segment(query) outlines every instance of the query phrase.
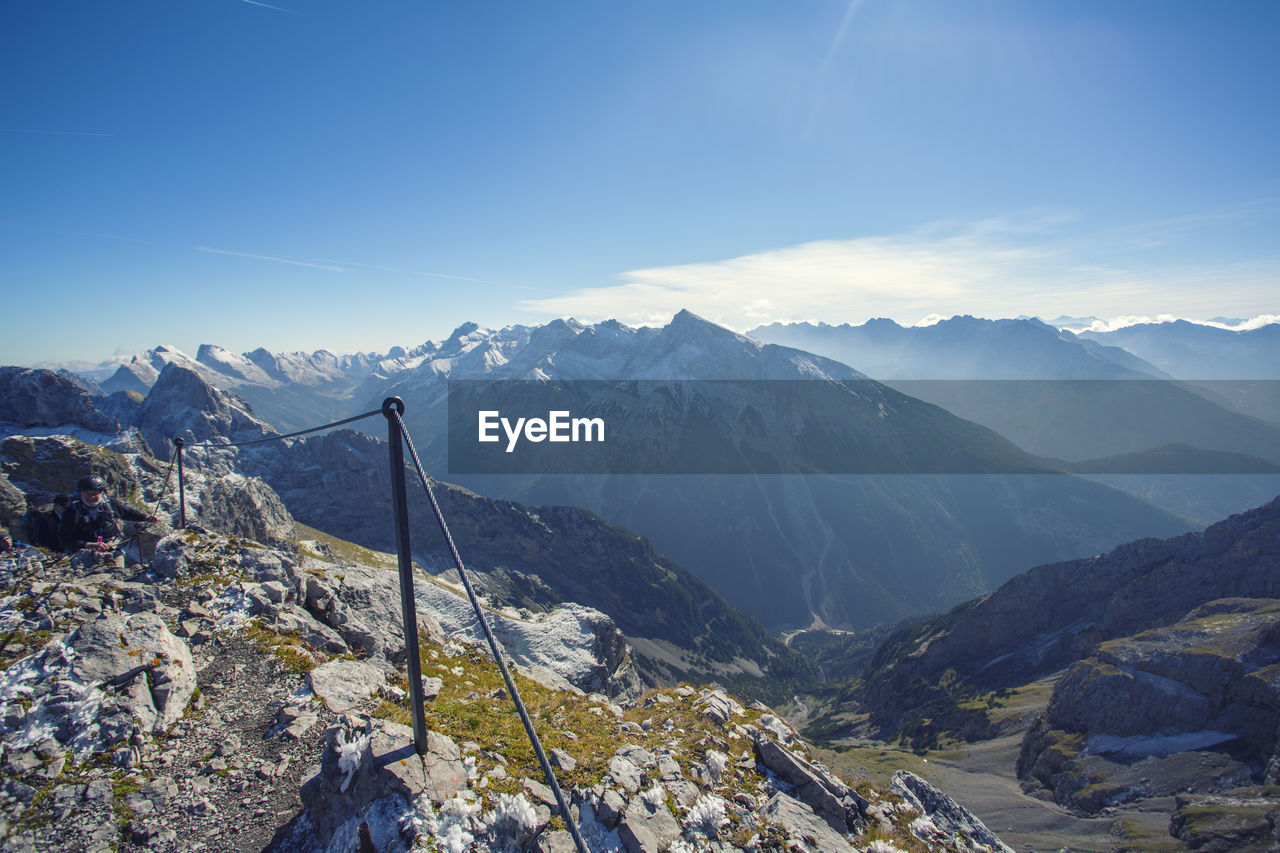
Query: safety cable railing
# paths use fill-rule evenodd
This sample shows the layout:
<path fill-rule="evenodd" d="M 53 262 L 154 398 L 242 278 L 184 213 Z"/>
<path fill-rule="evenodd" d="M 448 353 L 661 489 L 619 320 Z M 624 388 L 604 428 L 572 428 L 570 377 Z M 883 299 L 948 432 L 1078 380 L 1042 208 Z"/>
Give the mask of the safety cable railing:
<path fill-rule="evenodd" d="M 241 447 L 279 441 L 318 432 L 382 414 L 382 409 L 376 409 L 323 425 L 309 428 L 290 433 L 237 442 L 216 443 L 208 442 L 188 444 L 181 436 L 172 439 L 175 450 L 179 485 L 179 527 L 186 528 L 185 479 L 183 461 L 183 452 L 185 448 L 220 448 Z"/>
<path fill-rule="evenodd" d="M 421 756 L 427 752 L 427 733 L 425 719 L 425 700 L 421 672 L 406 493 L 404 449 L 406 445 L 481 628 L 578 853 L 589 853 L 509 670 L 498 642 L 492 631 L 449 530 L 439 504 L 401 417 L 406 408 L 400 397 L 387 397 L 379 409 L 327 424 L 287 434 L 239 442 L 187 444 L 182 438 L 173 438 L 174 457 L 161 494 L 167 489 L 169 475 L 177 463 L 180 525 L 186 527 L 183 452 L 185 448 L 243 447 L 301 436 L 382 414 L 387 417 L 400 589 L 415 751 Z"/>
<path fill-rule="evenodd" d="M 391 446 L 394 490 L 397 476 L 403 490 L 403 452 L 399 446 L 401 435 L 408 448 L 413 462 L 480 626 L 485 637 L 557 804 L 578 852 L 589 853 L 576 825 L 555 775 L 501 652 L 501 648 L 490 627 L 449 530 L 440 506 L 401 418 L 405 403 L 398 397 L 388 397 L 383 404 L 383 413 L 389 421 L 389 435 Z M 403 548 L 400 552 L 402 578 L 405 573 L 405 563 L 410 559 L 406 512 L 404 512 Z M 403 500 L 401 496 L 401 506 L 397 507 L 397 534 L 400 541 Z"/>
<path fill-rule="evenodd" d="M 342 420 L 286 434 L 269 436 L 262 438 L 237 442 L 219 443 L 208 442 L 193 444 L 184 444 L 188 448 L 209 448 L 240 447 L 282 440 L 317 432 L 343 425 L 384 413 L 382 409 L 376 409 L 364 413 L 352 416 Z"/>

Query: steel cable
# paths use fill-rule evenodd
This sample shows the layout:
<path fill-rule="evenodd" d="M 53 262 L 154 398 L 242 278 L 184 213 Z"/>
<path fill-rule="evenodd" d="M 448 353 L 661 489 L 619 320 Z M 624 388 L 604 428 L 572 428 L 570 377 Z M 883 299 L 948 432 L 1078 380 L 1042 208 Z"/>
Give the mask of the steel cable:
<path fill-rule="evenodd" d="M 502 655 L 501 650 L 476 595 L 433 490 L 425 473 L 412 442 L 398 411 L 392 408 L 391 412 L 404 439 L 415 468 L 423 486 L 472 606 L 525 730 L 577 849 L 578 853 L 589 853 L 576 825 L 549 761 Z"/>
<path fill-rule="evenodd" d="M 185 448 L 217 448 L 246 446 L 287 439 L 336 427 L 373 416 L 382 414 L 382 410 L 378 409 L 324 425 L 310 428 L 283 435 L 271 436 L 264 438 L 238 442 L 185 444 Z"/>

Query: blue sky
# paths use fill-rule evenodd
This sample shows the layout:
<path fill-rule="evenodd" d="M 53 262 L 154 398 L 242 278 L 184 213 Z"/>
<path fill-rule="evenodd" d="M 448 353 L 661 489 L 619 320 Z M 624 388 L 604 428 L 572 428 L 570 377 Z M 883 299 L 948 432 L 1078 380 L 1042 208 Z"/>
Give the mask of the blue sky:
<path fill-rule="evenodd" d="M 911 323 L 930 313 L 1213 317 L 1280 313 L 1280 4 L 1272 2 L 657 2 L 352 2 L 348 0 L 117 0 L 109 4 L 43 0 L 0 6 L 0 276 L 5 292 L 0 363 L 106 359 L 166 342 L 191 352 L 203 341 L 235 350 L 380 350 L 440 337 L 467 319 L 494 326 L 568 316 L 656 323 L 684 306 L 739 330 L 772 320 L 862 321 L 876 315 Z"/>

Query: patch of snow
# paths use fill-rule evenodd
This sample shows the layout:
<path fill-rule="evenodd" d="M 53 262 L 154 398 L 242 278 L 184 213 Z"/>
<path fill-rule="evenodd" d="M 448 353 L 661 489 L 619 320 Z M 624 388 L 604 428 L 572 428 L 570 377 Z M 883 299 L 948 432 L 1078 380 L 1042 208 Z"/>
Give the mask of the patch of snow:
<path fill-rule="evenodd" d="M 533 806 L 523 793 L 514 795 L 499 794 L 494 810 L 484 815 L 483 821 L 488 832 L 495 835 L 504 832 L 531 830 L 537 826 L 537 816 Z"/>
<path fill-rule="evenodd" d="M 346 774 L 340 789 L 345 792 L 355 774 L 359 769 L 364 755 L 370 748 L 371 739 L 369 734 L 354 736 L 349 742 L 346 738 L 346 732 L 340 730 L 337 735 L 335 745 L 339 758 L 339 770 Z"/>
<path fill-rule="evenodd" d="M 1086 752 L 1090 754 L 1116 756 L 1123 758 L 1164 757 L 1177 753 L 1210 748 L 1236 739 L 1237 735 L 1211 730 L 1203 730 L 1195 732 L 1181 732 L 1165 734 L 1126 736 L 1099 734 L 1089 735 L 1086 740 Z"/>
<path fill-rule="evenodd" d="M 651 807 L 656 809 L 665 802 L 666 793 L 663 787 L 656 783 L 650 788 L 640 793 L 641 798 Z"/>
<path fill-rule="evenodd" d="M 221 614 L 215 624 L 215 629 L 226 630 L 237 628 L 244 625 L 249 618 L 249 601 L 244 585 L 240 583 L 233 583 L 224 588 L 221 593 L 206 605 L 211 614 L 216 615 Z"/>
<path fill-rule="evenodd" d="M 684 823 L 685 833 L 690 836 L 704 836 L 710 838 L 717 838 L 719 829 L 729 823 L 726 811 L 726 802 L 721 798 L 712 794 L 703 794 L 692 806 Z"/>

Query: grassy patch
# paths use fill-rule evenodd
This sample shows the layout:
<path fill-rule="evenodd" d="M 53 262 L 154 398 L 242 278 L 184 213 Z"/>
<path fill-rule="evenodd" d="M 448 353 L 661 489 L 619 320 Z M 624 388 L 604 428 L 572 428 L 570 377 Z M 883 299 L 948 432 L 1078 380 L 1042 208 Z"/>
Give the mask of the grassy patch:
<path fill-rule="evenodd" d="M 299 675 L 306 675 L 318 665 L 329 660 L 329 656 L 311 648 L 304 643 L 297 634 L 281 634 L 267 628 L 257 619 L 251 619 L 245 625 L 244 636 L 254 644 L 260 652 L 271 654 L 284 665 L 287 670 Z"/>
<path fill-rule="evenodd" d="M 295 525 L 299 540 L 296 544 L 301 554 L 328 562 L 343 562 L 356 563 L 372 567 L 396 569 L 398 564 L 396 555 L 370 549 L 339 538 L 320 530 L 308 526 L 297 521 Z M 317 551 L 305 544 L 308 540 L 320 542 L 328 552 Z"/>

